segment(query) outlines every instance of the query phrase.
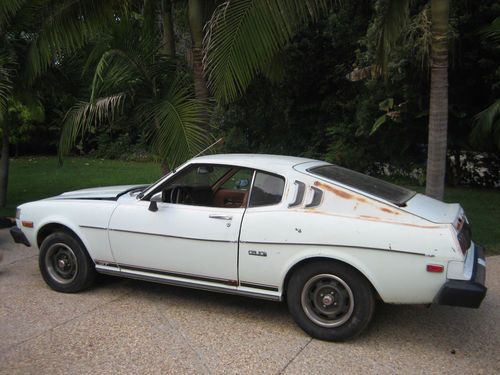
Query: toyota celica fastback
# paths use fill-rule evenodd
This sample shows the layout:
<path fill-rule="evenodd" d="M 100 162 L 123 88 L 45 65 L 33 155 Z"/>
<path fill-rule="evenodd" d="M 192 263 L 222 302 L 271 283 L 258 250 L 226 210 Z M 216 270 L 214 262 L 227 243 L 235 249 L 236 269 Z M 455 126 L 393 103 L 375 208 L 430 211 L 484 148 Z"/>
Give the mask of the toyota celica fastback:
<path fill-rule="evenodd" d="M 96 274 L 100 273 L 279 301 L 286 300 L 290 311 L 298 325 L 315 338 L 340 341 L 359 334 L 369 323 L 373 315 L 376 299 L 395 304 L 442 304 L 478 308 L 486 294 L 484 249 L 472 242 L 469 223 L 460 204 L 447 204 L 381 180 L 321 161 L 292 157 L 265 155 L 225 154 L 194 158 L 150 186 L 123 186 L 81 190 L 22 205 L 17 210 L 17 227 L 10 229 L 14 240 L 39 249 L 39 264 L 42 276 L 50 287 L 59 292 L 77 292 L 90 286 Z"/>

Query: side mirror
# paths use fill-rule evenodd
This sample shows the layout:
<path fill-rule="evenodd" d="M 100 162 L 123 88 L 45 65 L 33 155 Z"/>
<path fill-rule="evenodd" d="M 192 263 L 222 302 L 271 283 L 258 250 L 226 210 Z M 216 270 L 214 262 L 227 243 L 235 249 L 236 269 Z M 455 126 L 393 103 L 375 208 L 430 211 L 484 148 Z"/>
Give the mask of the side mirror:
<path fill-rule="evenodd" d="M 158 211 L 158 206 L 156 201 L 152 200 L 149 205 L 148 210 L 154 212 Z"/>

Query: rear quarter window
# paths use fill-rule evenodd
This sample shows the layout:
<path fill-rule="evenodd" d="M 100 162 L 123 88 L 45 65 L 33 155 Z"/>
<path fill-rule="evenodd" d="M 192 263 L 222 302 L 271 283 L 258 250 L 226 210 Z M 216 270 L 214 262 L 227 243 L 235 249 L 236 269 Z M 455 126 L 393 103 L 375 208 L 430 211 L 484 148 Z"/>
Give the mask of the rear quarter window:
<path fill-rule="evenodd" d="M 281 202 L 284 190 L 285 180 L 283 177 L 263 172 L 257 171 L 255 177 L 250 197 L 249 207 L 255 207 L 264 206 L 277 204 Z"/>

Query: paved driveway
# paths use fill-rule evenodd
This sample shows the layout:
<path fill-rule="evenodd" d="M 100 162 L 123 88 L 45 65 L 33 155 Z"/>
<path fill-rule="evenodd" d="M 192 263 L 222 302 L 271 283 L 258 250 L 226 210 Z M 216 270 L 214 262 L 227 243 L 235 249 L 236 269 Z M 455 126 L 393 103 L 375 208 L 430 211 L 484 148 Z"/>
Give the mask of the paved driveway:
<path fill-rule="evenodd" d="M 0 230 L 0 250 L 5 255 L 0 267 L 0 374 L 156 373 L 161 374 L 271 374 L 414 373 L 487 374 L 500 373 L 500 256 L 488 258 L 488 295 L 479 310 L 437 306 L 432 307 L 379 305 L 370 328 L 360 337 L 347 343 L 337 344 L 313 340 L 295 325 L 283 304 L 115 278 L 106 278 L 88 292 L 72 295 L 56 293 L 47 287 L 39 274 L 36 250 L 13 244 L 6 230 Z"/>

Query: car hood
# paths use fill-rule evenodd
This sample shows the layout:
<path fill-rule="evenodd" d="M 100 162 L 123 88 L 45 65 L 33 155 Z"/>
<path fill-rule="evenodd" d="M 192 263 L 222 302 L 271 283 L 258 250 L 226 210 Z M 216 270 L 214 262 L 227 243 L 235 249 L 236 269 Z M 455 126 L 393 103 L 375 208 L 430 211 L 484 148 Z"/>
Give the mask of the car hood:
<path fill-rule="evenodd" d="M 406 202 L 406 207 L 399 207 L 402 210 L 435 223 L 454 223 L 463 210 L 459 204 L 455 203 L 451 204 L 442 202 L 422 194 L 417 194 Z"/>
<path fill-rule="evenodd" d="M 113 186 L 93 188 L 84 189 L 73 191 L 63 193 L 57 196 L 49 199 L 116 199 L 119 195 L 131 190 L 137 189 L 146 186 L 144 185 L 121 185 L 117 186 Z"/>

